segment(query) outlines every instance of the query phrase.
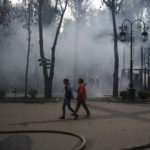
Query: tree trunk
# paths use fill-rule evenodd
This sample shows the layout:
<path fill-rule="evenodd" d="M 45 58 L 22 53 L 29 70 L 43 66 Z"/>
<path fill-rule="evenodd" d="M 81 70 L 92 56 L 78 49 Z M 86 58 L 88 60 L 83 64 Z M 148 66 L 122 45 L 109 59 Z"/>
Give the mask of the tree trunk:
<path fill-rule="evenodd" d="M 43 0 L 39 0 L 39 15 L 38 13 L 39 17 L 39 40 L 40 52 L 40 56 L 43 60 L 45 58 L 44 54 L 43 41 L 43 33 L 42 18 L 42 14 Z M 46 66 L 46 64 L 43 65 L 43 69 L 44 83 L 44 97 L 47 98 L 48 98 L 47 81 L 48 83 L 48 74 Z"/>
<path fill-rule="evenodd" d="M 51 63 L 50 72 L 49 81 L 49 85 L 48 88 L 49 86 L 48 92 L 49 90 L 49 95 L 47 96 L 52 97 L 52 93 L 53 79 L 54 75 L 55 61 L 55 52 L 58 38 L 62 23 L 65 12 L 67 7 L 68 1 L 69 0 L 66 0 L 65 6 L 63 10 L 62 11 L 61 17 L 59 22 L 55 36 L 54 42 L 52 47 L 51 50 L 52 51 L 51 58 Z"/>
<path fill-rule="evenodd" d="M 28 22 L 27 26 L 28 34 L 28 44 L 27 59 L 26 65 L 25 78 L 25 98 L 27 98 L 28 90 L 28 79 L 29 65 L 29 58 L 30 54 L 31 42 L 31 27 L 30 29 L 31 25 L 31 5 L 29 1 L 28 10 Z"/>
<path fill-rule="evenodd" d="M 55 0 L 55 13 L 57 13 L 58 0 Z"/>
<path fill-rule="evenodd" d="M 113 82 L 113 96 L 116 97 L 118 96 L 118 85 L 119 79 L 118 75 L 119 65 L 119 61 L 118 50 L 118 46 L 117 31 L 116 23 L 115 10 L 115 0 L 113 0 L 112 5 L 112 16 L 113 26 L 114 40 L 114 67 Z"/>
<path fill-rule="evenodd" d="M 50 81 L 51 80 L 47 79 L 46 78 L 44 87 L 45 91 L 45 98 L 50 98 L 51 96 L 51 88 L 50 84 L 51 86 Z"/>

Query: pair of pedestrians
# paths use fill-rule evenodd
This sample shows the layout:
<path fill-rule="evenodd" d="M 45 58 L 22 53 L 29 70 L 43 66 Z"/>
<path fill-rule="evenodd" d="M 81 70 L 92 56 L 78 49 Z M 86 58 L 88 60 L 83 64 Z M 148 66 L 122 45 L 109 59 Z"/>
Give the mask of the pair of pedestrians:
<path fill-rule="evenodd" d="M 86 99 L 86 85 L 81 77 L 79 80 L 78 78 L 79 89 L 78 87 L 77 94 L 77 102 L 75 110 L 71 107 L 71 103 L 70 105 L 71 99 L 75 98 L 73 96 L 73 94 L 72 89 L 69 82 L 69 79 L 64 79 L 63 82 L 65 86 L 65 96 L 64 101 L 62 107 L 63 113 L 61 117 L 58 119 L 65 119 L 65 109 L 67 105 L 68 107 L 68 109 L 72 112 L 72 116 L 73 115 L 75 120 L 80 116 L 77 113 L 81 105 L 82 105 L 85 110 L 87 114 L 87 117 L 91 116 L 90 115 L 90 113 L 85 101 Z"/>

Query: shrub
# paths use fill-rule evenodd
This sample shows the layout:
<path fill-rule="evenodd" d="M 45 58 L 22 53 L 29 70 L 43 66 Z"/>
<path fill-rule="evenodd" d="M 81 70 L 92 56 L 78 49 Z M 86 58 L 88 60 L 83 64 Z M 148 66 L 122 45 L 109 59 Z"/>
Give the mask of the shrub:
<path fill-rule="evenodd" d="M 142 99 L 148 99 L 146 98 L 150 97 L 150 93 L 148 91 L 142 90 L 138 92 L 138 97 L 140 97 Z"/>
<path fill-rule="evenodd" d="M 122 91 L 121 90 L 120 95 L 123 100 L 126 100 L 128 97 L 128 91 Z"/>
<path fill-rule="evenodd" d="M 28 95 L 29 95 L 33 98 L 35 98 L 38 93 L 39 92 L 35 89 L 31 89 L 28 91 Z"/>
<path fill-rule="evenodd" d="M 4 98 L 6 94 L 6 91 L 2 89 L 0 89 L 0 99 Z"/>

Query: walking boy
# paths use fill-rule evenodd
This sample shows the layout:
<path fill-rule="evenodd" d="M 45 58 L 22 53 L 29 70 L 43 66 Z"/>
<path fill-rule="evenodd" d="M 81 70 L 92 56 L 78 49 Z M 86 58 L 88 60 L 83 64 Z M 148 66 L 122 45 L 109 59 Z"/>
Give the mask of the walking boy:
<path fill-rule="evenodd" d="M 65 119 L 65 108 L 67 104 L 69 110 L 73 112 L 71 113 L 73 113 L 75 117 L 74 116 L 75 121 L 78 117 L 78 114 L 74 111 L 76 110 L 73 110 L 70 104 L 72 97 L 73 99 L 73 95 L 72 88 L 71 87 L 68 79 L 64 79 L 63 82 L 65 86 L 65 96 L 62 108 L 63 112 L 62 116 L 58 119 Z"/>
<path fill-rule="evenodd" d="M 79 89 L 78 87 L 77 96 L 77 102 L 75 111 L 78 112 L 79 109 L 81 105 L 82 105 L 85 110 L 87 114 L 87 117 L 91 116 L 90 115 L 90 113 L 85 101 L 87 96 L 86 95 L 86 82 L 85 84 L 82 78 L 80 78 L 79 80 L 78 78 Z"/>

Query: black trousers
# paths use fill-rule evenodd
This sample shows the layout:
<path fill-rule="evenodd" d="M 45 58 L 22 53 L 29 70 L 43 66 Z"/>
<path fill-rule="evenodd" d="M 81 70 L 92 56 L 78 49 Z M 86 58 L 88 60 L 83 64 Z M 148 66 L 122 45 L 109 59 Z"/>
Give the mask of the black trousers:
<path fill-rule="evenodd" d="M 88 116 L 89 114 L 90 116 L 90 113 L 85 101 L 86 100 L 77 100 L 76 109 L 75 110 L 77 113 L 79 109 L 81 105 L 82 105 L 85 110 Z"/>

